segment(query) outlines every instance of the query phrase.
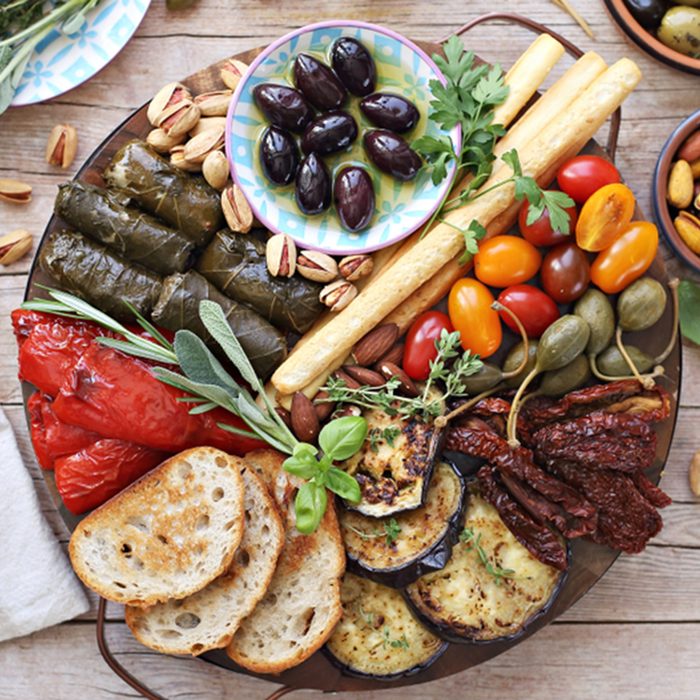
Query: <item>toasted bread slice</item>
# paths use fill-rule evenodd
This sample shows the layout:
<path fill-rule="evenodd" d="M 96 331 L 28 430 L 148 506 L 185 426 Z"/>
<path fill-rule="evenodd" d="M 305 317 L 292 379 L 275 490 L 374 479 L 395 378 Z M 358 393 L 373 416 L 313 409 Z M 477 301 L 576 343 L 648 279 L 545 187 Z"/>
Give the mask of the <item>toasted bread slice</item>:
<path fill-rule="evenodd" d="M 258 673 L 278 673 L 302 663 L 326 642 L 341 616 L 340 581 L 345 569 L 345 554 L 333 501 L 330 497 L 327 510 L 316 532 L 305 536 L 295 529 L 294 496 L 300 481 L 283 470 L 284 457 L 273 450 L 257 450 L 246 455 L 246 460 L 266 482 L 275 499 L 285 522 L 286 539 L 275 573 L 266 594 L 249 617 L 244 620 L 227 648 L 228 655 L 242 667 Z"/>
<path fill-rule="evenodd" d="M 272 578 L 284 541 L 284 527 L 275 503 L 263 482 L 253 469 L 246 465 L 241 469 L 245 490 L 245 526 L 243 537 L 229 569 L 199 592 L 180 600 L 172 600 L 146 608 L 130 606 L 126 607 L 126 621 L 135 637 L 143 644 L 160 652 L 175 654 L 200 654 L 205 651 L 226 646 L 244 618 L 250 614 L 264 595 Z"/>
<path fill-rule="evenodd" d="M 71 537 L 69 552 L 73 568 L 84 583 L 106 599 L 121 603 L 146 606 L 167 600 L 183 598 L 201 589 L 228 568 L 243 535 L 244 523 L 244 488 L 241 472 L 243 461 L 213 448 L 203 447 L 185 451 L 167 460 L 82 520 Z"/>

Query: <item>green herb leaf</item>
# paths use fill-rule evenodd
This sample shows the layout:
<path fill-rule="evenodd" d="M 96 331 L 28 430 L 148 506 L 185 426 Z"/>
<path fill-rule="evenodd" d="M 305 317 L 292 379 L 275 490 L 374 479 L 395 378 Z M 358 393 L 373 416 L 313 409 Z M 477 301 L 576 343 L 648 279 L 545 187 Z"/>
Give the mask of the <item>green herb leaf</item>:
<path fill-rule="evenodd" d="M 365 439 L 368 427 L 366 419 L 359 416 L 345 416 L 332 421 L 323 428 L 319 435 L 319 444 L 324 453 L 333 461 L 342 461 L 348 459 L 360 449 Z"/>
<path fill-rule="evenodd" d="M 284 461 L 283 468 L 290 473 L 306 480 L 312 479 L 318 473 L 318 461 L 312 451 L 308 450 L 297 450 L 295 447 L 295 453 Z M 298 446 L 314 449 L 313 446 L 302 443 Z"/>
<path fill-rule="evenodd" d="M 176 333 L 174 344 L 175 353 L 182 371 L 193 381 L 199 383 L 218 386 L 228 391 L 236 398 L 240 392 L 242 388 L 236 383 L 201 339 L 189 330 L 181 330 Z"/>
<path fill-rule="evenodd" d="M 465 527 L 460 536 L 460 541 L 467 545 L 467 549 L 476 551 L 478 558 L 488 573 L 494 578 L 497 585 L 505 578 L 514 578 L 516 573 L 514 570 L 501 568 L 493 564 L 490 560 L 487 553 L 481 545 L 481 533 L 476 534 L 472 528 Z"/>
<path fill-rule="evenodd" d="M 386 543 L 389 547 L 398 537 L 402 531 L 401 527 L 395 518 L 391 518 L 388 522 L 384 522 L 383 524 L 386 536 Z"/>
<path fill-rule="evenodd" d="M 325 512 L 327 505 L 327 495 L 325 487 L 312 481 L 304 483 L 298 490 L 295 500 L 295 506 L 296 526 L 297 530 L 303 534 L 310 534 L 316 530 Z"/>
<path fill-rule="evenodd" d="M 575 205 L 574 201 L 565 193 L 560 191 L 544 190 L 543 195 L 544 207 L 549 213 L 550 220 L 553 230 L 568 235 L 570 232 L 570 216 L 566 209 Z"/>
<path fill-rule="evenodd" d="M 679 285 L 678 292 L 680 307 L 680 327 L 682 335 L 694 343 L 700 344 L 700 285 L 689 280 L 682 280 Z"/>
<path fill-rule="evenodd" d="M 326 473 L 325 482 L 328 488 L 342 498 L 354 504 L 361 502 L 361 491 L 359 485 L 355 479 L 346 472 L 335 467 L 330 467 Z"/>

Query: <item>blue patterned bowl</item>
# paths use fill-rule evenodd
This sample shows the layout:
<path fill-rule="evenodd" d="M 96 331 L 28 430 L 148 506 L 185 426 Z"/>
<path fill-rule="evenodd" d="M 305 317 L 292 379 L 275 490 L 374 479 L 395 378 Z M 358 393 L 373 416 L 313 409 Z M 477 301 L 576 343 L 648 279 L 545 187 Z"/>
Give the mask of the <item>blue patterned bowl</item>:
<path fill-rule="evenodd" d="M 434 62 L 415 44 L 391 30 L 364 22 L 338 20 L 309 25 L 284 36 L 272 44 L 257 57 L 239 84 L 229 107 L 226 138 L 226 150 L 234 180 L 246 196 L 258 220 L 273 232 L 289 234 L 302 248 L 321 250 L 333 254 L 369 252 L 388 246 L 406 237 L 427 221 L 449 189 L 454 171 L 454 164 L 449 171 L 449 177 L 437 186 L 432 183 L 429 171 L 422 169 L 413 181 L 401 182 L 380 173 L 367 159 L 362 147 L 362 132 L 371 126 L 358 109 L 359 98 L 352 97 L 347 108 L 357 120 L 361 134 L 348 151 L 324 158 L 332 173 L 348 163 L 367 165 L 374 182 L 376 209 L 370 226 L 361 232 L 351 233 L 342 228 L 334 208 L 315 216 L 303 215 L 296 206 L 293 185 L 282 187 L 273 185 L 264 177 L 258 158 L 259 138 L 267 125 L 266 120 L 253 101 L 252 89 L 262 82 L 287 82 L 292 62 L 299 52 L 308 52 L 327 59 L 332 42 L 343 35 L 357 38 L 372 53 L 377 69 L 377 90 L 398 93 L 411 100 L 419 110 L 422 119 L 408 136 L 409 142 L 426 133 L 435 136 L 445 135 L 427 116 L 431 96 L 428 84 L 431 79 L 445 80 Z M 458 126 L 449 133 L 454 146 L 460 142 L 460 132 Z"/>

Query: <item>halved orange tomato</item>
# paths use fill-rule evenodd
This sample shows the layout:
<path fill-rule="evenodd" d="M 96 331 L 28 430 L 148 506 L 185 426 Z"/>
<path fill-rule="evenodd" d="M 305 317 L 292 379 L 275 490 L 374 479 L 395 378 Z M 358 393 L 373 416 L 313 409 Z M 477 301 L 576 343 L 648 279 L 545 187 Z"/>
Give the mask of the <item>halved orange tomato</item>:
<path fill-rule="evenodd" d="M 587 251 L 597 252 L 605 249 L 612 245 L 632 219 L 634 213 L 635 203 L 634 193 L 625 185 L 618 182 L 601 187 L 586 201 L 581 210 L 576 226 L 576 241 L 579 247 Z"/>

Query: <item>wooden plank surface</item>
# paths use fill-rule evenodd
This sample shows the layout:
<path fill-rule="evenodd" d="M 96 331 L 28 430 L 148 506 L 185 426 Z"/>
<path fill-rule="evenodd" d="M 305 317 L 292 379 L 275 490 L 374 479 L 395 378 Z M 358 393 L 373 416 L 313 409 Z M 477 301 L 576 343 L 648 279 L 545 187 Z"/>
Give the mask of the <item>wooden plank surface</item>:
<path fill-rule="evenodd" d="M 0 232 L 26 227 L 38 237 L 49 217 L 57 184 L 67 179 L 110 131 L 164 83 L 185 76 L 228 55 L 269 42 L 281 34 L 310 21 L 344 17 L 380 22 L 419 40 L 439 39 L 476 15 L 491 11 L 517 11 L 547 24 L 586 49 L 595 49 L 609 62 L 627 54 L 638 62 L 644 73 L 644 81 L 626 103 L 617 162 L 648 215 L 652 172 L 661 146 L 679 121 L 699 107 L 697 77 L 683 75 L 653 61 L 628 43 L 608 19 L 600 0 L 572 0 L 592 26 L 596 39 L 591 41 L 570 18 L 548 0 L 472 0 L 468 3 L 450 0 L 438 4 L 412 0 L 342 2 L 201 0 L 192 10 L 168 13 L 162 0 L 155 0 L 141 27 L 126 49 L 109 66 L 83 86 L 44 105 L 12 110 L 0 118 L 0 176 L 24 179 L 34 186 L 33 203 L 23 208 L 0 203 Z M 641 556 L 621 558 L 596 587 L 556 623 L 504 655 L 468 672 L 431 684 L 382 693 L 362 694 L 362 698 L 434 698 L 471 696 L 490 700 L 507 696 L 542 698 L 694 699 L 700 697 L 700 663 L 696 654 L 700 638 L 700 601 L 695 593 L 700 587 L 700 509 L 687 484 L 687 465 L 700 444 L 700 350 L 685 344 L 683 355 L 684 377 L 676 435 L 662 483 L 675 502 L 664 513 L 665 528 Z M 80 620 L 0 645 L 0 698 L 110 698 L 135 695 L 103 664 L 94 642 L 95 604 L 90 612 Z M 139 646 L 124 627 L 119 606 L 110 606 L 108 632 L 120 660 L 146 679 L 167 698 L 262 698 L 276 686 L 222 671 L 195 660 L 166 659 Z M 21 300 L 31 259 L 27 258 L 0 272 L 0 401 L 16 431 L 19 446 L 36 484 L 44 510 L 59 540 L 65 544 L 68 535 L 50 500 L 33 457 L 21 407 L 14 346 L 8 314 Z M 526 31 L 497 23 L 470 32 L 466 44 L 482 56 L 508 67 L 531 39 Z M 46 166 L 42 156 L 49 128 L 60 121 L 75 124 L 81 137 L 77 161 L 68 173 Z M 685 277 L 689 272 L 673 265 Z M 300 692 L 293 697 L 313 697 Z"/>

